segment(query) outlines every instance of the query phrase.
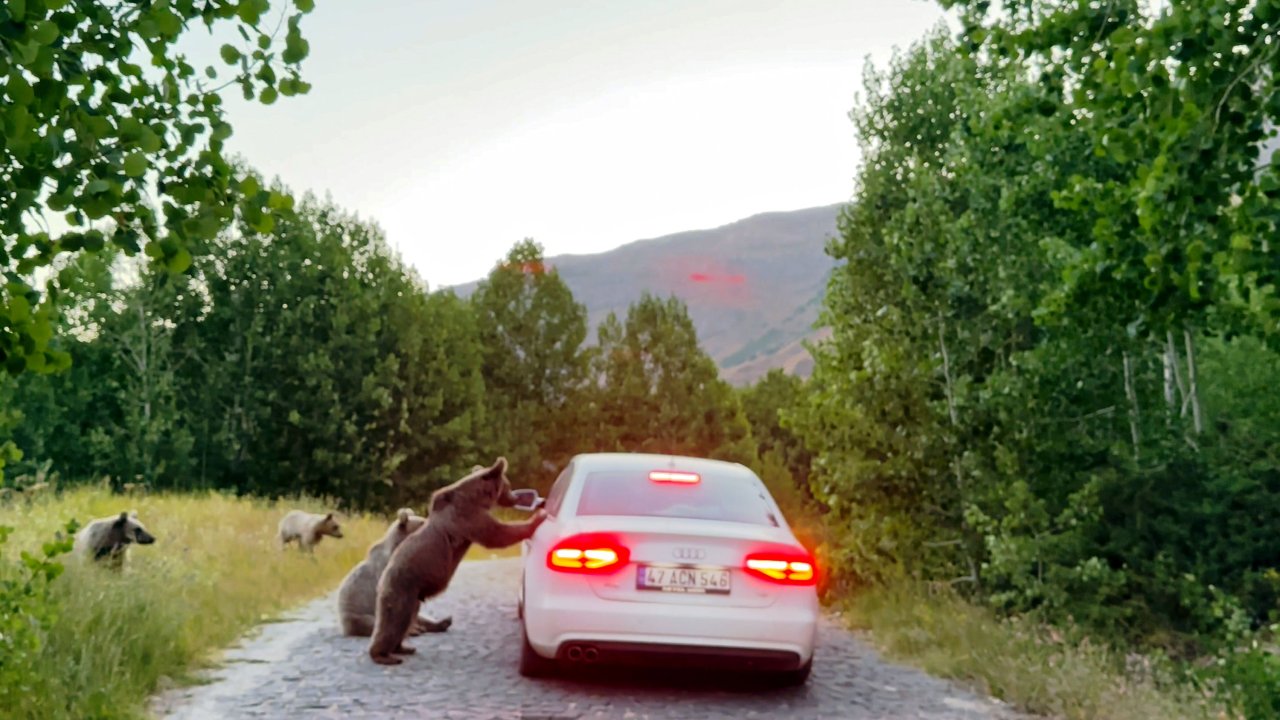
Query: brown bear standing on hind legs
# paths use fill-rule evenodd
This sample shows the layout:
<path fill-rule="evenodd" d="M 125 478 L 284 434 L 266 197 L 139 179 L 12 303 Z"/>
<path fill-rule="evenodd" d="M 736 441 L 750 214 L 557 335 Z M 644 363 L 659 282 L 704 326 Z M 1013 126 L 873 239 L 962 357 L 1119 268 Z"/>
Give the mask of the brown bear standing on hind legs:
<path fill-rule="evenodd" d="M 375 622 L 377 588 L 379 580 L 394 550 L 408 537 L 426 523 L 426 518 L 415 515 L 411 509 L 403 508 L 398 511 L 398 516 L 381 539 L 370 547 L 366 559 L 353 568 L 341 584 L 338 595 L 338 606 L 340 623 L 344 636 L 368 637 L 372 635 Z M 427 632 L 445 632 L 452 623 L 451 617 L 435 620 L 418 615 L 408 634 L 414 636 Z"/>
<path fill-rule="evenodd" d="M 509 524 L 494 519 L 488 512 L 496 505 L 513 506 L 516 502 L 505 474 L 508 462 L 501 456 L 493 466 L 473 472 L 466 477 L 432 494 L 428 524 L 405 539 L 394 552 L 378 584 L 375 628 L 369 648 L 370 657 L 377 663 L 391 665 L 403 662 L 397 655 L 414 653 L 414 649 L 403 644 L 423 601 L 444 591 L 473 541 L 491 549 L 507 547 L 530 537 L 547 516 L 541 509 L 526 522 Z"/>

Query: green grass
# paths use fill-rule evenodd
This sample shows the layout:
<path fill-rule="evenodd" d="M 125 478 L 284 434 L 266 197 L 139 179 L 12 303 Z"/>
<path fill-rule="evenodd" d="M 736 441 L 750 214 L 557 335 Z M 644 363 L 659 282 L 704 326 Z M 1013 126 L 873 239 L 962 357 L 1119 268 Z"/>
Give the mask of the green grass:
<path fill-rule="evenodd" d="M 341 517 L 344 539 L 324 538 L 311 557 L 292 550 L 283 553 L 275 544 L 276 523 L 292 507 L 321 510 L 315 501 L 284 502 L 280 505 L 219 495 L 159 495 L 125 499 L 97 489 L 82 489 L 24 504 L 0 507 L 0 524 L 16 528 L 6 545 L 0 573 L 13 572 L 18 551 L 36 549 L 71 517 L 83 522 L 136 508 L 143 524 L 158 538 L 154 545 L 132 548 L 126 571 L 117 574 L 63 557 L 68 570 L 54 582 L 52 592 L 61 609 L 39 656 L 40 678 L 19 707 L 4 708 L 0 715 L 17 718 L 94 718 L 143 717 L 145 699 L 161 685 L 185 679 L 248 629 L 299 603 L 330 591 L 386 529 L 387 519 L 367 516 Z"/>
<path fill-rule="evenodd" d="M 1137 673 L 1125 671 L 1125 660 L 1107 647 L 1084 640 L 1066 640 L 1056 631 L 1023 618 L 1002 619 L 950 593 L 929 593 L 916 587 L 866 589 L 838 602 L 851 626 L 871 631 L 873 640 L 890 658 L 912 664 L 932 674 L 952 678 L 1031 713 L 1070 720 L 1202 720 L 1229 717 L 1211 702 L 1153 669 Z M 1151 667 L 1133 657 L 1134 664 Z"/>

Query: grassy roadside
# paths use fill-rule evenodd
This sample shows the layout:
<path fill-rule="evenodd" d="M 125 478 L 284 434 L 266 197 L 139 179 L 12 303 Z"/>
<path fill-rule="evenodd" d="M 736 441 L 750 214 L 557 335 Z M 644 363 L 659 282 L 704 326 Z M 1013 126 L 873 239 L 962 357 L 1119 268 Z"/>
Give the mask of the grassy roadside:
<path fill-rule="evenodd" d="M 321 505 L 313 501 L 270 503 L 218 495 L 161 495 L 124 499 L 96 489 L 78 489 L 52 498 L 0 507 L 0 525 L 16 528 L 1 550 L 0 580 L 15 578 L 18 552 L 38 549 L 71 517 L 82 522 L 136 508 L 144 525 L 158 538 L 154 545 L 132 548 L 128 570 L 118 575 L 62 557 L 66 570 L 49 588 L 57 616 L 34 659 L 35 679 L 17 705 L 0 714 L 16 718 L 91 718 L 143 717 L 145 698 L 169 680 L 181 680 L 254 625 L 302 601 L 330 591 L 386 529 L 386 519 L 367 516 L 342 517 L 343 539 L 324 538 L 312 556 L 280 551 L 275 544 L 275 526 L 283 513 L 294 506 L 320 511 Z"/>
<path fill-rule="evenodd" d="M 822 587 L 827 604 L 853 629 L 868 631 L 873 644 L 889 659 L 920 668 L 935 676 L 949 678 L 1031 714 L 1071 720 L 1222 720 L 1233 717 L 1174 678 L 1160 664 L 1135 656 L 1128 659 L 1102 644 L 1066 638 L 1062 632 L 1024 618 L 1001 618 L 955 594 L 928 590 L 924 585 L 848 588 L 832 577 Z M 783 489 L 774 491 L 800 541 L 816 551 L 821 568 L 833 562 L 832 549 L 837 543 L 817 512 Z"/>
<path fill-rule="evenodd" d="M 1227 718 L 1214 704 L 1147 666 L 1137 673 L 1125 671 L 1125 659 L 1102 645 L 1063 639 L 1058 632 L 1021 618 L 1002 619 L 951 594 L 931 594 L 913 587 L 865 589 L 834 603 L 853 628 L 871 631 L 873 642 L 891 659 L 914 665 L 934 675 L 954 679 L 1030 713 L 1074 720 L 1201 720 Z"/>

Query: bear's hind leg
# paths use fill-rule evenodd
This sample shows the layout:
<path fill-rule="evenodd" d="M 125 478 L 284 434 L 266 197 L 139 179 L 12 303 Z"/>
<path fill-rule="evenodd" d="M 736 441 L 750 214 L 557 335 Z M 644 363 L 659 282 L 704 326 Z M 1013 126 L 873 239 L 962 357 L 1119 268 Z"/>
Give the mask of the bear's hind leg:
<path fill-rule="evenodd" d="M 392 654 L 412 654 L 415 649 L 404 646 L 404 640 L 412 625 L 418 604 L 411 598 L 396 597 L 393 593 L 384 593 L 380 587 L 375 625 L 372 639 L 369 646 L 369 655 L 375 663 L 391 665 L 398 664 L 403 661 Z"/>
<path fill-rule="evenodd" d="M 374 615 L 350 615 L 344 614 L 341 618 L 341 624 L 344 636 L 353 637 L 371 637 L 375 626 L 376 619 Z"/>
<path fill-rule="evenodd" d="M 415 620 L 413 628 L 410 634 L 416 636 L 426 633 L 441 633 L 447 631 L 453 622 L 451 616 L 447 616 L 441 619 L 437 620 L 424 616 L 418 616 Z"/>

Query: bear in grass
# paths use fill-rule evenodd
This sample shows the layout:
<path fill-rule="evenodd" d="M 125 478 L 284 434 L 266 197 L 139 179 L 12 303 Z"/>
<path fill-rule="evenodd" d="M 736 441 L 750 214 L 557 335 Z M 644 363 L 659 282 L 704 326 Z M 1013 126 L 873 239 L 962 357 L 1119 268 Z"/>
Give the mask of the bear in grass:
<path fill-rule="evenodd" d="M 302 551 L 312 551 L 314 547 L 326 535 L 339 539 L 343 537 L 340 526 L 333 513 L 321 514 L 308 513 L 300 510 L 292 510 L 283 517 L 278 526 L 278 538 L 281 548 L 285 548 L 290 542 L 297 541 Z"/>
<path fill-rule="evenodd" d="M 345 636 L 368 637 L 372 634 L 375 622 L 377 586 L 379 579 L 393 552 L 407 537 L 426 524 L 426 518 L 418 516 L 409 508 L 402 508 L 382 538 L 370 547 L 366 559 L 353 568 L 341 584 L 338 595 L 338 610 L 342 631 Z M 414 636 L 427 632 L 445 632 L 453 622 L 450 616 L 436 621 L 416 614 L 408 635 Z"/>
<path fill-rule="evenodd" d="M 135 543 L 144 545 L 154 543 L 155 539 L 139 521 L 136 511 L 128 511 L 115 516 L 93 520 L 76 534 L 73 547 L 75 554 L 97 561 L 102 561 L 105 565 L 114 569 L 122 568 L 129 545 Z"/>
<path fill-rule="evenodd" d="M 541 509 L 527 521 L 509 524 L 498 521 L 488 513 L 496 505 L 512 507 L 517 503 L 506 476 L 507 460 L 500 456 L 492 466 L 475 471 L 462 479 L 433 493 L 426 525 L 403 541 L 394 552 L 379 581 L 374 631 L 368 653 L 375 663 L 393 665 L 403 661 L 395 655 L 414 653 L 414 649 L 403 644 L 414 622 L 419 604 L 444 591 L 473 541 L 487 548 L 508 547 L 530 537 L 547 516 Z"/>

